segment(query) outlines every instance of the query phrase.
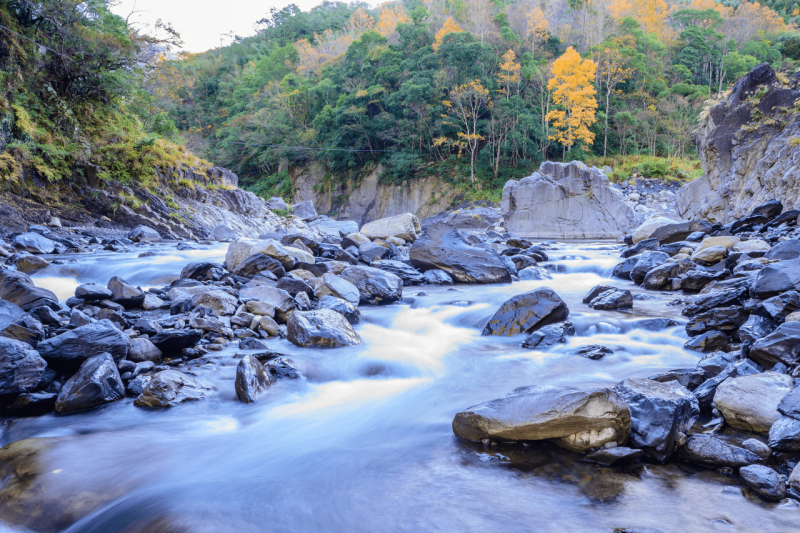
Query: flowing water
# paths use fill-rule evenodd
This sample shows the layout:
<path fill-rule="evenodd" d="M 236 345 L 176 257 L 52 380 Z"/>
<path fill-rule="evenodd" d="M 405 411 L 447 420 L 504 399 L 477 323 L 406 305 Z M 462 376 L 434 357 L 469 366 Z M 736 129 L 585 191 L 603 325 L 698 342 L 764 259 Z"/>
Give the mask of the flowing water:
<path fill-rule="evenodd" d="M 652 300 L 636 301 L 632 313 L 594 311 L 579 301 L 591 287 L 606 282 L 619 258 L 616 247 L 607 243 L 565 243 L 547 252 L 566 269 L 549 280 L 490 286 L 406 287 L 402 304 L 380 307 L 362 306 L 362 323 L 355 328 L 364 340 L 363 346 L 330 350 L 300 349 L 283 340 L 269 340 L 270 348 L 289 355 L 306 378 L 280 381 L 254 405 L 238 403 L 233 389 L 238 349 L 217 352 L 215 361 L 193 370 L 197 378 L 215 388 L 214 398 L 157 411 L 136 408 L 129 398 L 83 414 L 22 419 L 3 426 L 1 445 L 28 437 L 65 437 L 58 451 L 59 470 L 118 486 L 122 495 L 80 520 L 69 532 L 143 531 L 330 532 L 509 531 L 605 532 L 625 527 L 656 528 L 664 532 L 727 531 L 794 531 L 800 521 L 800 507 L 794 502 L 771 504 L 742 495 L 738 479 L 680 463 L 617 469 L 580 462 L 581 456 L 546 445 L 488 447 L 458 440 L 450 427 L 454 413 L 532 383 L 582 387 L 609 386 L 628 377 L 645 377 L 669 369 L 695 367 L 699 354 L 682 349 L 686 338 L 678 307 L 667 305 L 675 296 L 651 293 Z M 223 261 L 225 246 L 181 252 L 168 245 L 153 246 L 158 256 L 139 258 L 137 253 L 74 256 L 74 263 L 49 267 L 34 278 L 65 300 L 78 284 L 92 281 L 104 284 L 115 274 L 143 287 L 168 284 L 186 263 L 197 259 Z M 552 287 L 568 303 L 578 335 L 545 352 L 520 348 L 521 338 L 482 337 L 479 331 L 506 298 L 544 285 Z M 597 362 L 569 354 L 577 345 L 603 344 L 616 352 Z M 653 331 L 649 318 L 674 318 L 679 326 Z M 613 284 L 637 290 L 632 283 L 613 280 Z"/>

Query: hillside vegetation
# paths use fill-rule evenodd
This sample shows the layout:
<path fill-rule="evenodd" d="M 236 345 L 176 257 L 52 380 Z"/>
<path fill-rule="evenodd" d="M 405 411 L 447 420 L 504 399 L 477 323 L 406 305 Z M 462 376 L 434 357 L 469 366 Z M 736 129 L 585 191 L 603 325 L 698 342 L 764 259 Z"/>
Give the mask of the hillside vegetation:
<path fill-rule="evenodd" d="M 366 4 L 327 2 L 304 13 L 292 4 L 261 20 L 256 34 L 215 50 L 161 63 L 152 77 L 153 111 L 166 114 L 200 154 L 234 170 L 261 195 L 291 194 L 286 171 L 288 166 L 313 162 L 324 164 L 333 180 L 357 176 L 381 163 L 383 181 L 399 182 L 421 175 L 441 175 L 472 189 L 498 190 L 507 178 L 524 176 L 545 159 L 602 160 L 615 165 L 615 179 L 633 166 L 627 156 L 646 156 L 654 169 L 695 167 L 693 163 L 674 164 L 674 160 L 695 158 L 694 129 L 709 99 L 716 97 L 756 64 L 766 61 L 784 72 L 793 72 L 800 55 L 800 42 L 795 25 L 800 13 L 794 4 L 720 3 L 709 0 L 682 2 L 659 0 L 520 0 L 516 2 L 481 0 L 406 0 L 371 9 Z M 696 172 L 677 172 L 671 178 L 696 178 Z"/>

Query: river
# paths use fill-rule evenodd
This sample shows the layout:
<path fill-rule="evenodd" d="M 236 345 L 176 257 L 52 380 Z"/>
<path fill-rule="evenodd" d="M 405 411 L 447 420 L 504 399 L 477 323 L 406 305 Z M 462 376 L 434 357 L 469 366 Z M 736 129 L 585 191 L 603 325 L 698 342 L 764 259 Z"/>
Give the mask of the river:
<path fill-rule="evenodd" d="M 637 300 L 631 312 L 593 311 L 580 300 L 594 285 L 607 282 L 620 251 L 611 243 L 560 243 L 547 252 L 566 269 L 551 280 L 488 286 L 406 287 L 402 304 L 380 307 L 361 306 L 362 322 L 355 328 L 365 341 L 362 346 L 329 350 L 301 349 L 284 340 L 268 340 L 269 348 L 289 355 L 306 378 L 279 381 L 255 405 L 238 403 L 233 389 L 238 349 L 226 349 L 192 373 L 216 390 L 212 399 L 156 411 L 134 407 L 132 397 L 86 413 L 21 419 L 2 425 L 1 445 L 28 437 L 66 437 L 58 452 L 61 469 L 120 487 L 122 495 L 83 518 L 67 531 L 316 532 L 493 532 L 500 531 L 607 532 L 619 528 L 654 528 L 667 532 L 740 531 L 793 531 L 800 522 L 800 506 L 793 500 L 775 505 L 742 495 L 739 479 L 679 462 L 620 469 L 579 462 L 582 456 L 548 445 L 486 447 L 458 440 L 450 429 L 454 414 L 470 406 L 505 395 L 517 387 L 536 384 L 570 385 L 578 387 L 609 386 L 628 377 L 645 377 L 670 369 L 694 367 L 700 355 L 682 348 L 686 338 L 679 306 L 668 305 L 676 294 L 648 293 L 652 300 Z M 191 260 L 223 261 L 225 245 L 205 246 L 193 251 L 176 251 L 173 244 L 152 246 L 158 255 L 140 258 L 137 253 L 102 253 L 73 256 L 74 262 L 40 271 L 33 279 L 65 300 L 79 283 L 105 283 L 115 274 L 143 287 L 166 284 Z M 508 297 L 545 285 L 553 288 L 567 303 L 578 334 L 547 352 L 520 348 L 521 338 L 481 337 L 483 324 Z M 616 352 L 596 361 L 568 354 L 575 346 L 603 344 Z M 676 319 L 676 326 L 651 332 L 648 320 L 657 316 Z M 613 284 L 645 293 L 631 283 L 613 279 Z"/>

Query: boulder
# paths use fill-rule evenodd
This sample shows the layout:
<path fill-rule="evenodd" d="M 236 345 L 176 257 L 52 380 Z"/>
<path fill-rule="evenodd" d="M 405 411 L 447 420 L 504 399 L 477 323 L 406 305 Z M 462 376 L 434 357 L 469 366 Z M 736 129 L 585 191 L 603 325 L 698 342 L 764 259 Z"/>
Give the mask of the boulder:
<path fill-rule="evenodd" d="M 42 258 L 27 252 L 18 252 L 10 257 L 6 262 L 6 264 L 16 267 L 18 271 L 28 274 L 31 274 L 45 268 L 50 265 L 50 262 Z"/>
<path fill-rule="evenodd" d="M 532 333 L 522 342 L 522 347 L 529 349 L 534 349 L 543 350 L 553 346 L 558 343 L 567 343 L 567 337 L 575 335 L 575 329 L 573 324 L 567 321 L 563 323 L 547 325 Z"/>
<path fill-rule="evenodd" d="M 300 277 L 293 274 L 294 273 L 290 273 L 278 280 L 276 287 L 287 292 L 294 297 L 299 293 L 304 293 L 311 299 L 316 298 L 314 289 Z"/>
<path fill-rule="evenodd" d="M 289 207 L 285 200 L 280 197 L 274 196 L 269 199 L 266 203 L 266 207 L 271 210 L 287 211 Z"/>
<path fill-rule="evenodd" d="M 64 385 L 59 393 L 55 403 L 55 411 L 59 414 L 68 414 L 73 412 L 87 410 L 103 404 L 118 400 L 125 396 L 125 390 L 115 362 L 111 355 L 107 353 L 100 353 L 85 360 L 76 374 L 71 377 Z"/>
<path fill-rule="evenodd" d="M 453 280 L 450 275 L 446 272 L 442 270 L 438 269 L 432 269 L 423 273 L 424 278 L 426 284 L 433 285 L 453 285 Z"/>
<path fill-rule="evenodd" d="M 244 403 L 254 403 L 258 398 L 268 387 L 274 383 L 272 376 L 264 367 L 254 355 L 245 355 L 239 363 L 237 367 L 235 382 L 235 389 L 238 399 Z"/>
<path fill-rule="evenodd" d="M 800 309 L 800 294 L 796 291 L 788 291 L 784 293 L 765 300 L 758 304 L 754 312 L 756 314 L 766 318 L 770 318 L 775 321 L 780 322 L 793 312 Z"/>
<path fill-rule="evenodd" d="M 733 236 L 707 236 L 702 241 L 696 251 L 719 246 L 724 248 L 727 250 L 733 248 L 736 244 L 740 242 L 740 238 Z"/>
<path fill-rule="evenodd" d="M 120 277 L 114 276 L 109 281 L 107 287 L 112 293 L 111 300 L 127 308 L 132 307 L 138 307 L 144 302 L 144 293 L 137 288 L 132 286 Z"/>
<path fill-rule="evenodd" d="M 162 356 L 162 352 L 148 339 L 142 338 L 133 338 L 131 341 L 131 347 L 127 359 L 135 363 L 149 361 L 156 362 L 161 360 Z"/>
<path fill-rule="evenodd" d="M 715 308 L 705 312 L 693 316 L 685 326 L 685 330 L 688 336 L 693 337 L 711 331 L 718 331 L 731 334 L 739 329 L 739 327 L 746 323 L 749 316 L 747 312 L 740 307 L 727 307 L 725 308 Z"/>
<path fill-rule="evenodd" d="M 768 251 L 764 256 L 767 259 L 774 261 L 783 261 L 792 260 L 800 258 L 800 240 L 796 239 L 792 239 L 777 244 Z"/>
<path fill-rule="evenodd" d="M 327 273 L 320 277 L 312 280 L 312 286 L 315 292 L 318 297 L 327 296 L 343 299 L 357 306 L 361 298 L 359 289 L 352 283 L 342 278 L 331 273 Z"/>
<path fill-rule="evenodd" d="M 157 348 L 163 352 L 167 352 L 176 351 L 195 346 L 202 339 L 202 331 L 195 329 L 167 329 L 149 339 Z"/>
<path fill-rule="evenodd" d="M 91 283 L 78 286 L 75 291 L 75 297 L 83 300 L 92 302 L 97 301 L 111 299 L 113 296 L 113 292 L 109 289 L 100 285 Z"/>
<path fill-rule="evenodd" d="M 604 448 L 587 454 L 581 461 L 586 462 L 600 464 L 606 466 L 627 464 L 643 456 L 645 454 L 640 450 L 626 447 L 617 446 L 610 448 Z"/>
<path fill-rule="evenodd" d="M 711 410 L 714 397 L 719 384 L 730 378 L 753 375 L 761 373 L 763 369 L 748 359 L 737 361 L 737 354 L 725 354 L 725 352 L 716 352 L 704 358 L 698 364 L 698 368 L 707 369 L 709 373 L 714 375 L 705 381 L 696 388 L 693 393 L 698 400 L 700 408 L 702 412 L 707 412 Z M 726 365 L 720 370 L 716 370 L 715 366 Z M 724 354 L 727 357 L 719 357 Z M 726 360 L 730 362 L 725 365 Z"/>
<path fill-rule="evenodd" d="M 288 271 L 294 268 L 296 261 L 291 252 L 279 242 L 273 239 L 262 240 L 246 239 L 235 239 L 228 247 L 226 255 L 226 266 L 231 272 L 235 271 L 239 264 L 251 255 L 261 253 L 273 258 L 280 262 L 284 270 Z M 314 263 L 313 259 L 308 262 Z"/>
<path fill-rule="evenodd" d="M 437 223 L 427 229 L 414 243 L 410 251 L 410 259 L 413 265 L 423 271 L 438 269 L 446 272 L 456 281 L 464 283 L 511 283 L 511 275 L 496 252 L 489 249 L 475 248 L 470 244 L 467 234 L 461 230 L 454 229 L 442 223 Z"/>
<path fill-rule="evenodd" d="M 800 290 L 800 259 L 793 259 L 771 264 L 766 266 L 758 272 L 753 288 L 753 293 L 756 298 L 765 299 L 790 290 Z"/>
<path fill-rule="evenodd" d="M 663 252 L 653 251 L 645 251 L 640 255 L 636 264 L 630 272 L 630 279 L 640 285 L 649 271 L 656 267 L 665 263 L 669 259 L 669 255 Z"/>
<path fill-rule="evenodd" d="M 208 396 L 210 389 L 200 384 L 192 377 L 174 370 L 163 370 L 154 375 L 143 391 L 134 401 L 134 405 L 140 407 L 171 407 L 185 401 L 201 400 Z"/>
<path fill-rule="evenodd" d="M 52 364 L 69 368 L 76 368 L 86 359 L 102 353 L 109 353 L 115 361 L 126 358 L 129 353 L 131 345 L 129 337 L 119 330 L 109 320 L 104 319 L 79 327 L 43 341 L 38 344 L 37 349 L 40 355 Z"/>
<path fill-rule="evenodd" d="M 733 252 L 747 253 L 752 252 L 767 252 L 772 248 L 766 241 L 759 239 L 752 239 L 747 241 L 741 241 L 735 244 L 732 248 Z"/>
<path fill-rule="evenodd" d="M 416 216 L 410 213 L 407 213 L 377 220 L 364 225 L 359 232 L 370 239 L 380 239 L 385 240 L 390 237 L 395 237 L 400 238 L 407 242 L 412 243 L 416 240 L 422 231 L 419 221 Z"/>
<path fill-rule="evenodd" d="M 633 297 L 631 291 L 614 288 L 603 292 L 590 301 L 588 305 L 594 309 L 601 310 L 612 310 L 629 308 L 633 306 Z"/>
<path fill-rule="evenodd" d="M 238 307 L 238 299 L 224 291 L 218 290 L 213 290 L 192 296 L 191 301 L 193 307 L 204 306 L 211 310 L 215 316 L 225 316 L 232 315 Z"/>
<path fill-rule="evenodd" d="M 773 332 L 778 327 L 773 319 L 752 314 L 749 316 L 747 321 L 738 329 L 738 336 L 741 342 L 748 342 L 752 344 Z"/>
<path fill-rule="evenodd" d="M 238 233 L 227 226 L 223 224 L 221 224 L 214 227 L 209 235 L 209 239 L 214 241 L 229 242 L 239 237 Z"/>
<path fill-rule="evenodd" d="M 287 321 L 287 340 L 300 347 L 338 347 L 359 345 L 363 342 L 350 324 L 341 314 L 329 309 L 321 309 L 307 312 L 295 311 Z"/>
<path fill-rule="evenodd" d="M 791 453 L 800 452 L 800 420 L 787 416 L 781 416 L 774 422 L 769 431 L 769 437 L 768 444 L 770 448 L 777 451 Z"/>
<path fill-rule="evenodd" d="M 711 232 L 712 225 L 705 221 L 701 221 L 674 223 L 659 226 L 652 232 L 648 238 L 654 238 L 658 240 L 660 244 L 669 244 L 686 240 L 691 234 L 702 233 L 707 234 Z"/>
<path fill-rule="evenodd" d="M 142 225 L 137 226 L 127 233 L 126 238 L 134 242 L 162 242 L 162 237 L 155 229 Z"/>
<path fill-rule="evenodd" d="M 392 260 L 379 260 L 371 263 L 371 267 L 389 272 L 400 278 L 405 286 L 419 285 L 425 283 L 425 277 L 415 268 L 400 261 Z"/>
<path fill-rule="evenodd" d="M 763 465 L 751 465 L 739 469 L 739 475 L 745 485 L 754 492 L 766 500 L 773 501 L 779 501 L 786 497 L 787 488 L 784 478 L 773 469 Z"/>
<path fill-rule="evenodd" d="M 789 366 L 795 365 L 800 359 L 800 322 L 786 322 L 767 335 L 755 341 L 750 350 L 749 357 L 766 369 L 772 368 L 775 364 L 780 363 Z"/>
<path fill-rule="evenodd" d="M 387 258 L 392 254 L 389 249 L 376 243 L 370 242 L 370 243 L 362 245 L 358 248 L 358 256 L 364 261 L 369 263 Z"/>
<path fill-rule="evenodd" d="M 351 325 L 355 325 L 359 323 L 360 319 L 360 312 L 355 304 L 347 300 L 329 295 L 322 295 L 317 302 L 317 309 L 330 309 L 344 316 Z"/>
<path fill-rule="evenodd" d="M 278 336 L 280 333 L 280 328 L 273 318 L 269 316 L 261 316 L 258 320 L 260 329 L 265 332 L 270 336 Z"/>
<path fill-rule="evenodd" d="M 401 278 L 389 272 L 370 267 L 360 266 L 350 266 L 342 272 L 341 278 L 355 286 L 359 292 L 361 302 L 375 305 L 382 304 L 388 304 L 402 299 L 403 282 Z"/>
<path fill-rule="evenodd" d="M 249 299 L 253 299 L 258 300 L 271 306 L 275 311 L 274 317 L 278 323 L 285 323 L 289 316 L 295 309 L 297 305 L 293 297 L 287 292 L 276 287 L 264 286 L 253 286 L 255 287 L 243 288 L 240 292 L 240 298 L 244 300 Z"/>
<path fill-rule="evenodd" d="M 660 290 L 673 278 L 677 276 L 681 271 L 680 265 L 676 263 L 665 263 L 655 267 L 646 273 L 641 285 L 646 289 L 651 290 Z"/>
<path fill-rule="evenodd" d="M 694 395 L 685 387 L 674 381 L 662 383 L 647 379 L 629 378 L 616 385 L 613 390 L 628 404 L 631 415 L 631 443 L 660 462 L 665 462 L 672 454 L 676 446 L 676 436 L 679 432 L 686 434 L 700 414 L 698 402 Z"/>
<path fill-rule="evenodd" d="M 602 359 L 606 355 L 614 354 L 613 350 L 607 347 L 599 345 L 588 345 L 576 349 L 571 352 L 572 355 L 577 355 L 593 360 L 598 360 Z"/>
<path fill-rule="evenodd" d="M 658 250 L 660 245 L 657 239 L 646 239 L 622 251 L 621 257 L 626 258 L 630 258 L 634 256 L 638 255 L 646 251 L 651 251 Z"/>
<path fill-rule="evenodd" d="M 725 467 L 738 468 L 762 462 L 762 458 L 750 451 L 743 448 L 730 445 L 719 439 L 710 435 L 700 434 L 689 435 L 685 445 L 678 449 L 677 456 L 685 461 L 703 466 L 714 468 Z"/>
<path fill-rule="evenodd" d="M 722 307 L 741 306 L 747 298 L 747 287 L 734 287 L 730 288 L 711 292 L 707 294 L 701 294 L 693 298 L 690 304 L 687 305 L 682 312 L 685 316 L 693 316 L 710 310 L 714 308 Z"/>
<path fill-rule="evenodd" d="M 455 435 L 471 441 L 490 439 L 502 441 L 532 441 L 554 439 L 558 445 L 574 451 L 585 451 L 608 443 L 625 444 L 630 434 L 630 411 L 620 396 L 610 389 L 580 390 L 572 387 L 530 386 L 516 389 L 508 396 L 471 407 L 456 414 L 452 424 Z"/>
<path fill-rule="evenodd" d="M 146 311 L 155 310 L 169 307 L 169 305 L 163 300 L 151 293 L 145 293 L 145 297 L 141 305 L 142 309 Z"/>
<path fill-rule="evenodd" d="M 344 235 L 358 231 L 358 224 L 353 221 L 344 221 L 334 220 L 324 216 L 320 216 L 320 217 L 308 223 L 309 228 L 316 230 L 323 237 L 328 236 L 338 238 Z"/>
<path fill-rule="evenodd" d="M 275 317 L 275 308 L 271 304 L 257 300 L 251 300 L 246 303 L 247 311 L 257 316 L 264 316 Z"/>
<path fill-rule="evenodd" d="M 32 348 L 28 343 L 13 339 L 0 337 L 0 399 L 35 390 L 40 383 L 47 369 L 47 364 L 37 351 Z"/>
<path fill-rule="evenodd" d="M 718 331 L 708 331 L 692 338 L 684 344 L 684 348 L 705 353 L 721 350 L 723 351 L 727 350 L 729 343 L 728 337 L 724 334 Z"/>
<path fill-rule="evenodd" d="M 39 416 L 53 411 L 57 397 L 57 393 L 45 392 L 34 392 L 30 393 L 23 393 L 16 397 L 12 403 L 7 406 L 5 415 L 10 417 Z"/>
<path fill-rule="evenodd" d="M 280 278 L 284 276 L 286 272 L 281 262 L 274 258 L 262 253 L 257 253 L 249 256 L 240 262 L 232 272 L 235 275 L 252 278 L 261 273 L 267 271 L 274 275 L 275 277 Z"/>
<path fill-rule="evenodd" d="M 25 315 L 25 312 L 19 307 L 13 303 L 2 300 L 0 300 L 0 332 Z"/>
<path fill-rule="evenodd" d="M 617 278 L 628 280 L 631 280 L 630 275 L 633 270 L 638 262 L 639 257 L 634 256 L 629 258 L 622 262 L 616 265 L 613 270 L 612 275 Z"/>
<path fill-rule="evenodd" d="M 734 427 L 757 432 L 768 432 L 770 428 L 780 416 L 777 407 L 782 398 L 790 391 L 792 384 L 792 378 L 788 375 L 771 372 L 765 372 L 758 374 L 727 379 L 718 386 L 713 401 L 714 405 L 723 416 L 728 424 Z"/>
<path fill-rule="evenodd" d="M 314 219 L 319 216 L 316 211 L 312 201 L 305 201 L 300 203 L 293 205 L 293 214 L 298 218 L 306 222 Z"/>
<path fill-rule="evenodd" d="M 680 369 L 672 370 L 651 376 L 647 379 L 661 383 L 665 383 L 674 381 L 691 391 L 693 391 L 703 383 L 708 376 L 705 370 L 701 368 L 690 368 L 686 369 Z"/>
<path fill-rule="evenodd" d="M 532 291 L 513 297 L 505 302 L 492 317 L 483 330 L 483 335 L 502 335 L 509 336 L 521 333 L 529 333 L 546 325 L 565 320 L 569 314 L 569 310 L 565 302 L 551 289 L 547 287 L 541 287 Z"/>
<path fill-rule="evenodd" d="M 702 267 L 700 267 L 687 271 L 681 280 L 681 284 L 680 288 L 685 291 L 700 291 L 711 282 L 724 279 L 728 276 L 728 273 L 724 271 L 715 271 L 707 270 Z"/>
<path fill-rule="evenodd" d="M 548 280 L 553 278 L 548 271 L 539 267 L 533 266 L 531 267 L 523 268 L 517 272 L 517 276 L 521 281 L 540 280 Z"/>
<path fill-rule="evenodd" d="M 292 364 L 292 360 L 282 357 L 277 357 L 279 358 L 272 359 L 264 364 L 266 371 L 275 379 L 299 379 L 301 375 L 298 369 Z"/>
<path fill-rule="evenodd" d="M 727 250 L 724 246 L 714 246 L 711 247 L 699 249 L 692 254 L 691 259 L 695 262 L 706 265 L 715 264 L 721 261 L 725 258 Z"/>
<path fill-rule="evenodd" d="M 632 242 L 635 244 L 646 239 L 653 238 L 658 238 L 651 235 L 659 228 L 676 225 L 674 220 L 664 217 L 653 217 L 640 225 L 632 234 Z"/>
<path fill-rule="evenodd" d="M 56 250 L 56 245 L 54 241 L 34 232 L 29 232 L 17 235 L 11 240 L 11 244 L 18 250 L 28 252 L 32 254 L 51 254 Z"/>
<path fill-rule="evenodd" d="M 24 273 L 7 269 L 0 269 L 0 299 L 15 304 L 23 310 L 27 311 L 40 306 L 46 306 L 56 311 L 60 311 L 61 307 L 55 294 L 47 289 L 36 287 L 34 283 L 30 277 Z"/>
<path fill-rule="evenodd" d="M 795 491 L 795 494 L 800 494 L 800 463 L 794 467 L 788 479 L 788 483 L 789 487 Z"/>
<path fill-rule="evenodd" d="M 777 199 L 772 199 L 760 205 L 759 205 L 752 210 L 751 215 L 761 215 L 767 218 L 771 219 L 781 214 L 784 208 L 783 204 Z"/>
<path fill-rule="evenodd" d="M 357 249 L 364 245 L 370 244 L 372 241 L 366 236 L 359 232 L 354 232 L 346 235 L 342 240 L 341 245 L 343 249 L 354 247 Z"/>
<path fill-rule="evenodd" d="M 180 279 L 209 280 L 218 280 L 224 272 L 221 264 L 209 262 L 194 262 L 186 265 L 182 270 L 180 274 Z"/>
<path fill-rule="evenodd" d="M 636 224 L 635 210 L 625 202 L 622 192 L 611 186 L 604 172 L 594 167 L 589 167 L 580 162 L 560 163 L 545 161 L 534 174 L 519 181 L 511 180 L 506 183 L 503 190 L 502 209 L 507 230 L 520 236 L 546 238 L 614 238 L 627 234 Z"/>

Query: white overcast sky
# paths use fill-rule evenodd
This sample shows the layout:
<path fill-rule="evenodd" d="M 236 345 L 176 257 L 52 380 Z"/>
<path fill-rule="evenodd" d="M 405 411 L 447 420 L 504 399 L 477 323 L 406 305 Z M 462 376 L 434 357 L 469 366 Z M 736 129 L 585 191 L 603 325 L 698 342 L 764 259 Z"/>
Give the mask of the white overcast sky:
<path fill-rule="evenodd" d="M 125 18 L 134 10 L 139 12 L 130 17 L 130 22 L 140 22 L 151 25 L 158 19 L 171 23 L 179 31 L 184 42 L 184 50 L 191 52 L 200 52 L 220 46 L 220 38 L 227 45 L 231 39 L 223 35 L 232 32 L 243 37 L 255 34 L 255 22 L 267 16 L 271 7 L 281 8 L 291 3 L 295 3 L 303 10 L 307 10 L 316 5 L 320 4 L 322 0 L 138 0 L 117 0 L 117 4 L 111 8 L 113 12 Z"/>

